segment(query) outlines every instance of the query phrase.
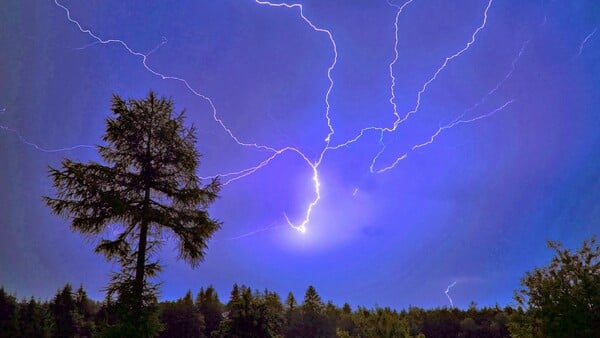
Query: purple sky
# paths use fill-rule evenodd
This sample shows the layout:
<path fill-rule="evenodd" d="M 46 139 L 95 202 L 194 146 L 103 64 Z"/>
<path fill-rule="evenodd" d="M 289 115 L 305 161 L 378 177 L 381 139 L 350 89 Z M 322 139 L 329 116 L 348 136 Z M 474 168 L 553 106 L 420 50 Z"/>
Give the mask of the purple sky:
<path fill-rule="evenodd" d="M 113 92 L 125 98 L 143 98 L 150 89 L 174 99 L 177 111 L 186 109 L 188 121 L 198 126 L 201 177 L 226 174 L 221 197 L 209 211 L 224 224 L 211 241 L 205 263 L 195 270 L 177 259 L 170 241 L 162 248 L 162 299 L 173 299 L 212 283 L 226 300 L 233 282 L 300 296 L 311 283 L 324 299 L 364 306 L 448 306 L 447 287 L 455 305 L 465 308 L 472 300 L 481 305 L 508 305 L 523 273 L 548 262 L 553 253 L 545 247 L 545 240 L 559 240 L 573 248 L 600 229 L 600 5 L 595 1 L 418 0 L 391 4 L 385 1 L 305 0 L 300 7 L 273 6 L 250 0 L 179 1 L 58 1 L 9 0 L 1 8 L 0 114 L 0 284 L 20 297 L 50 297 L 65 283 L 82 284 L 99 300 L 111 269 L 117 268 L 93 253 L 94 244 L 69 230 L 68 221 L 52 215 L 40 196 L 53 193 L 46 166 L 57 166 L 64 156 L 81 161 L 100 160 L 91 145 L 100 144 Z"/>

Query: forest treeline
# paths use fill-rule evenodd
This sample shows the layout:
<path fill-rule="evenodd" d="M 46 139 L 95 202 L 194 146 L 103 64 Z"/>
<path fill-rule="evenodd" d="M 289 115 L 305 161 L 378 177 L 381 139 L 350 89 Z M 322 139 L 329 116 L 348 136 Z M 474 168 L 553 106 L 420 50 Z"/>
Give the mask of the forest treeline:
<path fill-rule="evenodd" d="M 427 310 L 415 307 L 400 311 L 387 308 L 352 308 L 347 303 L 340 307 L 330 302 L 324 303 L 314 287 L 309 286 L 302 300 L 297 300 L 291 292 L 284 300 L 276 293 L 268 290 L 260 291 L 244 286 L 234 285 L 227 303 L 223 303 L 213 287 L 203 288 L 194 296 L 190 290 L 179 300 L 158 302 L 151 322 L 158 326 L 158 337 L 509 337 L 509 322 L 512 315 L 519 310 L 508 307 L 477 308 L 473 302 L 467 310 L 446 307 Z M 101 302 L 90 299 L 82 286 L 75 290 L 68 284 L 49 301 L 40 301 L 33 298 L 20 300 L 0 288 L 0 337 L 80 337 L 113 336 L 110 329 L 117 322 L 119 309 L 117 303 L 108 298 Z"/>

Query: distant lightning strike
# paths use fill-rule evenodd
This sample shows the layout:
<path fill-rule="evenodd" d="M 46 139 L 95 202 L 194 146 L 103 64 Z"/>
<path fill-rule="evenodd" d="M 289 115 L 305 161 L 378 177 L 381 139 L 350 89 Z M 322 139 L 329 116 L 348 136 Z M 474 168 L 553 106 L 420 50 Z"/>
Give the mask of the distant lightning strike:
<path fill-rule="evenodd" d="M 479 103 L 474 106 L 471 110 L 484 103 L 487 98 L 493 94 L 502 87 L 507 80 L 511 77 L 515 70 L 518 62 L 522 56 L 531 40 L 532 39 L 527 39 L 522 45 L 518 53 L 511 63 L 511 67 L 509 71 L 501 81 L 497 83 L 497 85 L 482 98 Z"/>
<path fill-rule="evenodd" d="M 42 152 L 49 153 L 54 153 L 61 152 L 70 151 L 83 148 L 88 148 L 95 149 L 96 147 L 92 145 L 77 145 L 69 147 L 59 148 L 46 148 L 39 145 L 28 140 L 22 136 L 20 132 L 14 129 L 4 126 L 0 125 L 0 129 L 10 132 L 16 135 L 22 143 L 32 147 L 37 150 Z"/>
<path fill-rule="evenodd" d="M 215 175 L 223 179 L 224 186 L 253 174 L 268 165 L 277 157 L 288 152 L 294 153 L 304 160 L 307 165 L 312 169 L 312 177 L 315 196 L 306 208 L 303 220 L 299 223 L 293 223 L 285 212 L 283 216 L 288 226 L 302 233 L 307 232 L 307 225 L 310 221 L 312 212 L 320 200 L 320 192 L 319 167 L 328 151 L 346 147 L 359 140 L 369 131 L 376 131 L 380 132 L 379 142 L 382 147 L 373 159 L 370 168 L 371 172 L 380 173 L 394 168 L 396 164 L 407 157 L 408 153 L 398 157 L 390 166 L 377 170 L 373 169 L 377 160 L 385 149 L 384 134 L 395 132 L 399 125 L 420 109 L 422 96 L 448 65 L 453 60 L 465 53 L 475 43 L 478 33 L 485 28 L 488 17 L 488 12 L 494 0 L 488 1 L 484 11 L 482 24 L 477 27 L 464 47 L 446 58 L 433 74 L 422 86 L 417 95 L 414 107 L 402 117 L 397 110 L 395 91 L 396 79 L 394 72 L 394 68 L 399 58 L 398 45 L 399 34 L 398 29 L 398 21 L 402 12 L 414 0 L 409 0 L 400 5 L 387 2 L 397 9 L 394 22 L 394 57 L 389 65 L 390 87 L 390 95 L 389 102 L 392 107 L 395 120 L 391 127 L 365 127 L 356 136 L 332 147 L 330 143 L 335 131 L 331 116 L 330 96 L 334 86 L 334 82 L 332 74 L 338 61 L 338 52 L 336 43 L 331 31 L 317 26 L 305 14 L 302 4 L 275 3 L 261 0 L 254 0 L 255 4 L 272 7 L 282 7 L 290 9 L 298 9 L 300 17 L 314 32 L 326 34 L 331 44 L 333 53 L 333 59 L 327 70 L 329 85 L 325 94 L 325 115 L 328 131 L 324 139 L 325 144 L 315 161 L 310 160 L 305 154 L 295 147 L 287 146 L 279 149 L 267 145 L 241 141 L 225 123 L 218 114 L 216 107 L 211 98 L 195 90 L 186 79 L 163 74 L 148 65 L 148 57 L 167 42 L 166 38 L 156 47 L 146 54 L 134 50 L 123 40 L 101 38 L 89 29 L 84 29 L 80 23 L 72 17 L 69 9 L 55 0 L 55 4 L 65 11 L 68 20 L 76 26 L 80 32 L 88 35 L 95 41 L 79 49 L 83 49 L 100 44 L 116 44 L 121 46 L 131 55 L 140 58 L 142 66 L 150 73 L 164 80 L 172 80 L 183 84 L 191 93 L 207 102 L 211 108 L 213 118 L 237 145 L 269 152 L 269 156 L 255 166 L 241 170 L 223 174 Z M 443 131 L 460 124 L 470 123 L 490 116 L 510 105 L 515 100 L 510 100 L 498 108 L 488 113 L 468 119 L 463 118 L 465 113 L 450 123 L 440 128 L 427 142 L 413 146 L 412 151 L 431 143 Z M 515 61 L 513 67 L 507 76 L 491 91 L 481 100 L 480 105 L 490 95 L 494 93 L 510 75 L 514 71 Z M 269 226 L 234 238 L 236 239 L 245 237 L 274 228 Z M 453 283 L 445 293 L 452 303 L 447 291 L 457 283 Z M 352 196 L 356 196 L 359 189 L 355 189 Z M 17 133 L 23 141 L 25 140 Z"/>
<path fill-rule="evenodd" d="M 230 241 L 231 240 L 238 240 L 243 238 L 248 237 L 264 232 L 269 231 L 273 229 L 284 227 L 286 225 L 280 225 L 272 224 L 272 225 L 259 229 L 240 235 L 228 238 L 226 240 Z"/>
<path fill-rule="evenodd" d="M 588 34 L 580 44 L 579 47 L 578 52 L 576 56 L 580 56 L 581 55 L 586 44 L 596 33 L 598 29 L 598 27 L 595 27 L 593 31 Z"/>
<path fill-rule="evenodd" d="M 168 40 L 164 35 L 161 40 L 161 43 L 159 44 L 154 48 L 147 53 L 146 52 L 146 56 L 148 56 L 154 53 L 158 50 L 164 45 L 168 43 Z"/>
<path fill-rule="evenodd" d="M 437 137 L 445 130 L 450 129 L 458 125 L 463 124 L 471 123 L 491 116 L 504 109 L 517 100 L 511 99 L 505 103 L 501 106 L 485 114 L 480 115 L 469 119 L 465 119 L 459 118 L 446 125 L 441 127 L 431 136 L 429 140 L 423 143 L 415 145 L 411 148 L 411 152 L 419 148 L 432 144 Z"/>
<path fill-rule="evenodd" d="M 445 292 L 444 292 L 450 303 L 451 307 L 454 307 L 453 301 L 450 295 L 449 294 L 450 289 L 456 285 L 457 283 L 456 281 L 449 285 L 448 284 L 447 290 L 446 288 Z"/>

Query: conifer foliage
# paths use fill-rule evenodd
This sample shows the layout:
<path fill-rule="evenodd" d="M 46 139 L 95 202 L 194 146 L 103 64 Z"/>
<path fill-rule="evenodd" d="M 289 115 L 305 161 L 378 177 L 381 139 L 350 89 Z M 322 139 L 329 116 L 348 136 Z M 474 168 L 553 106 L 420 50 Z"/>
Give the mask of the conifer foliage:
<path fill-rule="evenodd" d="M 143 316 L 143 309 L 155 301 L 155 289 L 148 281 L 161 270 L 156 255 L 156 250 L 163 241 L 165 230 L 169 230 L 178 241 L 179 256 L 195 266 L 203 260 L 208 240 L 221 224 L 210 217 L 206 209 L 217 197 L 220 185 L 216 179 L 203 187 L 196 173 L 199 163 L 199 154 L 195 148 L 196 139 L 193 127 L 187 129 L 184 125 L 184 113 L 173 114 L 173 103 L 172 99 L 159 98 L 151 91 L 146 99 L 125 101 L 115 94 L 112 99 L 112 116 L 106 119 L 106 132 L 102 139 L 106 144 L 97 148 L 105 164 L 93 162 L 83 163 L 64 158 L 61 169 L 50 168 L 49 172 L 56 189 L 56 197 L 44 197 L 54 213 L 70 218 L 72 230 L 99 240 L 95 250 L 110 260 L 117 261 L 122 267 L 120 272 L 114 274 L 111 285 L 107 288 L 110 294 L 116 294 L 124 307 L 123 311 L 139 321 Z"/>

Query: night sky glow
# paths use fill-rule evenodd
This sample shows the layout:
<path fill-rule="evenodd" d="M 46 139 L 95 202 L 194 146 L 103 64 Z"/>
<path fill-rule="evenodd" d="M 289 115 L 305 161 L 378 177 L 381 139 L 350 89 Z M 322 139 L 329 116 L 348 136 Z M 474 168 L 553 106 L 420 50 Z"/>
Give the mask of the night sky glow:
<path fill-rule="evenodd" d="M 0 206 L 0 284 L 21 296 L 49 297 L 66 282 L 82 283 L 97 300 L 113 266 L 93 253 L 93 244 L 69 230 L 68 221 L 51 215 L 40 198 L 53 192 L 46 166 L 56 166 L 64 156 L 82 161 L 99 160 L 94 145 L 100 143 L 113 92 L 125 98 L 143 98 L 150 89 L 174 99 L 177 110 L 186 110 L 189 122 L 197 126 L 201 157 L 200 178 L 220 176 L 225 188 L 210 212 L 225 224 L 210 242 L 206 261 L 195 270 L 175 259 L 175 249 L 168 241 L 162 250 L 162 299 L 173 299 L 212 283 L 225 300 L 233 283 L 300 296 L 311 283 L 324 299 L 366 306 L 423 307 L 508 304 L 523 273 L 550 260 L 545 240 L 561 240 L 570 248 L 600 231 L 600 60 L 600 5 L 595 1 L 440 0 L 362 1 L 335 0 L 280 3 L 256 0 L 166 1 L 8 1 L 2 9 L 0 76 Z"/>

